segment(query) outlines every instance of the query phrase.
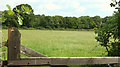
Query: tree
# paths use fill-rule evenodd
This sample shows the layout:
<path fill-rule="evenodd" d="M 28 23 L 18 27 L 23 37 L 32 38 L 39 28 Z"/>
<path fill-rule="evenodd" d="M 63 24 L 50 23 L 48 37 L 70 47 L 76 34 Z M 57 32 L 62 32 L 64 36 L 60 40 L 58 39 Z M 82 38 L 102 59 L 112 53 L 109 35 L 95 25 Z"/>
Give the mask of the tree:
<path fill-rule="evenodd" d="M 114 2 L 110 4 L 111 6 L 116 7 L 117 10 L 118 8 L 118 11 L 114 12 L 113 16 L 107 17 L 106 17 L 104 21 L 106 21 L 100 25 L 102 26 L 95 31 L 95 32 L 97 35 L 96 39 L 100 44 L 102 46 L 106 48 L 108 55 L 109 56 L 120 56 L 120 7 L 119 9 L 116 5 L 120 5 L 119 2 L 120 4 L 120 1 L 116 2 L 118 1 L 112 1 Z"/>

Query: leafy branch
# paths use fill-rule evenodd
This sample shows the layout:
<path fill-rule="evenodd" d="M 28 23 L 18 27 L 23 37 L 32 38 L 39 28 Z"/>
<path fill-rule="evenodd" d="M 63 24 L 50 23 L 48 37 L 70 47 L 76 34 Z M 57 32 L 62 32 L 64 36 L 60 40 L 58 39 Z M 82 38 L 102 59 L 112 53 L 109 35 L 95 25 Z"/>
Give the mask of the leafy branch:
<path fill-rule="evenodd" d="M 16 11 L 15 13 L 12 9 L 11 11 L 11 7 L 7 4 L 6 6 L 8 9 L 7 14 L 8 12 L 9 17 L 10 16 L 16 15 L 18 20 L 17 20 L 19 24 L 19 25 L 23 25 L 23 17 L 19 14 L 23 13 L 23 14 L 27 13 L 25 14 L 30 14 L 31 10 L 32 11 L 29 7 L 22 5 L 21 7 L 22 11 L 21 11 L 16 7 L 15 6 Z M 4 13 L 3 12 L 2 16 L 1 20 L 2 18 L 2 22 L 4 22 L 7 18 L 4 17 Z M 16 14 L 16 12 L 17 12 L 17 13 Z"/>

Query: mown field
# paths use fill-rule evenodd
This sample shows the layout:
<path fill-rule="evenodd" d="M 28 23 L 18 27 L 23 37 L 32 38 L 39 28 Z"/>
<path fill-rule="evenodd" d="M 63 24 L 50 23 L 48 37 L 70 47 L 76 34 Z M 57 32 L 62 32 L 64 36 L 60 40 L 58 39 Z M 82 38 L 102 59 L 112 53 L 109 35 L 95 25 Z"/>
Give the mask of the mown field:
<path fill-rule="evenodd" d="M 91 57 L 102 56 L 102 52 L 103 54 L 105 50 L 103 47 L 99 46 L 98 45 L 98 44 L 95 39 L 95 36 L 94 31 L 62 31 L 46 30 L 20 30 L 22 37 L 21 35 L 21 40 L 22 44 L 34 50 L 46 55 L 46 56 L 53 57 Z M 3 41 L 7 40 L 7 30 L 2 30 L 3 36 Z"/>

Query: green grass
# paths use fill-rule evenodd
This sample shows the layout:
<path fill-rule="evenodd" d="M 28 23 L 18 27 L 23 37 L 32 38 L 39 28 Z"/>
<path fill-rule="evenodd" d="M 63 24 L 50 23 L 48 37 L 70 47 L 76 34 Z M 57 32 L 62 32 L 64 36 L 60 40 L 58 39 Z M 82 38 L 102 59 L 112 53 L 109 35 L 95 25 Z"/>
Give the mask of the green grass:
<path fill-rule="evenodd" d="M 91 57 L 102 56 L 102 53 L 106 50 L 103 47 L 99 46 L 97 46 L 98 44 L 95 39 L 95 35 L 93 31 L 61 31 L 45 30 L 20 30 L 22 36 L 21 37 L 21 43 L 26 46 L 33 49 L 34 50 L 46 55 L 46 56 L 53 57 Z M 4 37 L 3 41 L 7 40 L 7 30 L 3 30 L 3 37 Z"/>

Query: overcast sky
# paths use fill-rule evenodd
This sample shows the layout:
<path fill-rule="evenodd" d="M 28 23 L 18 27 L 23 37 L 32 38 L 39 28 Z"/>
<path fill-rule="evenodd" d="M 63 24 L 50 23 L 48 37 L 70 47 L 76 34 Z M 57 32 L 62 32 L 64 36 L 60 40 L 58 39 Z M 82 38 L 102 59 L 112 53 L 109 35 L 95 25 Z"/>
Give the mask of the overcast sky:
<path fill-rule="evenodd" d="M 11 7 L 12 8 L 16 6 L 16 5 L 23 4 L 27 4 L 31 5 L 34 10 L 34 14 L 38 14 L 42 15 L 43 14 L 51 16 L 59 15 L 62 16 L 73 16 L 77 17 L 84 16 L 94 16 L 98 15 L 102 17 L 109 16 L 111 16 L 114 10 L 114 8 L 111 8 L 109 4 L 111 3 L 111 0 L 0 0 L 0 11 L 3 11 L 7 9 L 6 6 L 6 4 L 9 4 Z"/>

